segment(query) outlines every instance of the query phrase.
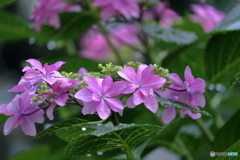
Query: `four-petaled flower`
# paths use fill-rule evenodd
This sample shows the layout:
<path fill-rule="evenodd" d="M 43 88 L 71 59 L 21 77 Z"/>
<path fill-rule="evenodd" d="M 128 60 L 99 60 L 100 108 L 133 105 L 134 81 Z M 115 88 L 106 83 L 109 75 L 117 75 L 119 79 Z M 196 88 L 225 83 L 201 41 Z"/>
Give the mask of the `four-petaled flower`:
<path fill-rule="evenodd" d="M 6 104 L 0 105 L 0 113 L 5 115 L 10 116 L 5 123 L 4 128 L 4 135 L 6 135 L 10 134 L 13 129 L 20 125 L 22 126 L 22 130 L 26 135 L 35 136 L 36 134 L 36 129 L 34 123 L 43 123 L 44 121 L 44 111 L 38 107 L 39 103 L 35 102 L 31 102 L 31 98 L 35 97 L 35 95 L 31 94 L 31 95 L 26 92 L 25 92 L 20 95 L 16 95 L 14 99 L 8 104 Z"/>
<path fill-rule="evenodd" d="M 113 82 L 111 76 L 107 76 L 103 79 L 90 77 L 86 76 L 84 79 L 89 87 L 84 88 L 80 90 L 75 94 L 75 98 L 82 100 L 84 104 L 82 111 L 83 114 L 91 114 L 97 112 L 100 118 L 102 119 L 106 119 L 110 116 L 111 112 L 111 110 L 115 112 L 118 112 L 121 116 L 124 108 L 122 102 L 117 98 L 111 98 L 120 95 L 125 89 L 127 84 L 123 81 Z"/>
<path fill-rule="evenodd" d="M 129 108 L 133 108 L 142 103 L 146 106 L 146 108 L 150 110 L 151 112 L 156 113 L 158 109 L 158 103 L 155 97 L 154 91 L 152 90 L 157 89 L 158 89 L 162 87 L 166 81 L 166 79 L 158 75 L 154 75 L 153 73 L 154 69 L 153 66 L 149 66 L 145 65 L 141 64 L 143 65 L 139 65 L 137 72 L 131 67 L 127 66 L 124 66 L 124 70 L 118 72 L 119 75 L 128 82 L 128 85 L 126 89 L 125 89 L 123 93 L 126 94 L 133 93 L 133 97 L 132 95 L 127 101 L 127 105 Z"/>

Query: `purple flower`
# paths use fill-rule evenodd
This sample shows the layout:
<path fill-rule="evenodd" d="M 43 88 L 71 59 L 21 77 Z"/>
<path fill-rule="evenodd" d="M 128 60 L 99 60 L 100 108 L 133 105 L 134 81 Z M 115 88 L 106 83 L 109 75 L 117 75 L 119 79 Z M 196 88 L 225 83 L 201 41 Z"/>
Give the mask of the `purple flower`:
<path fill-rule="evenodd" d="M 58 71 L 65 62 L 63 62 L 59 61 L 54 64 L 50 65 L 46 64 L 45 63 L 43 67 L 42 65 L 38 60 L 34 59 L 30 59 L 26 61 L 31 64 L 31 67 L 28 66 L 24 67 L 22 71 L 26 73 L 24 75 L 21 79 L 19 83 L 20 86 L 25 85 L 26 85 L 29 83 L 32 85 L 31 92 L 35 92 L 36 90 L 41 84 L 44 81 L 51 85 L 55 83 L 57 81 L 63 81 L 68 79 L 64 77 L 58 72 Z"/>
<path fill-rule="evenodd" d="M 126 86 L 126 82 L 123 81 L 113 82 L 111 76 L 107 76 L 103 79 L 90 77 L 87 76 L 83 78 L 86 82 L 88 86 L 87 88 L 84 88 L 80 90 L 75 94 L 75 98 L 82 100 L 84 104 L 82 111 L 83 114 L 91 114 L 97 112 L 101 119 L 106 119 L 110 116 L 111 112 L 111 110 L 115 112 L 118 112 L 121 116 L 124 108 L 122 102 L 117 98 L 111 98 L 119 95 L 125 90 Z"/>
<path fill-rule="evenodd" d="M 0 113 L 11 117 L 8 118 L 4 126 L 4 135 L 6 135 L 10 134 L 13 129 L 20 125 L 22 126 L 22 130 L 26 135 L 35 136 L 36 134 L 36 129 L 34 123 L 43 123 L 44 121 L 44 111 L 38 107 L 39 103 L 33 102 L 31 102 L 31 99 L 36 96 L 32 94 L 31 95 L 26 92 L 25 92 L 20 95 L 16 95 L 14 99 L 8 104 L 6 104 L 0 105 Z"/>
<path fill-rule="evenodd" d="M 140 9 L 138 4 L 138 0 L 96 0 L 93 2 L 93 6 L 98 7 L 102 7 L 102 9 L 100 15 L 102 19 L 103 20 L 105 21 L 114 16 L 118 13 L 121 13 L 124 17 L 128 19 L 133 18 L 138 18 L 140 13 Z"/>
<path fill-rule="evenodd" d="M 82 82 L 77 81 L 73 79 L 72 79 L 62 83 L 56 83 L 51 86 L 51 90 L 52 89 L 54 93 L 43 93 L 38 96 L 40 96 L 44 95 L 45 96 L 43 100 L 41 101 L 44 101 L 50 98 L 54 98 L 51 104 L 48 108 L 46 112 L 47 115 L 50 120 L 53 120 L 53 111 L 56 106 L 57 105 L 61 106 L 65 106 L 68 99 L 69 99 L 69 95 L 68 91 L 69 91 L 74 88 Z"/>
<path fill-rule="evenodd" d="M 63 0 L 39 0 L 37 5 L 35 11 L 31 13 L 31 14 L 29 17 L 30 20 L 34 20 L 35 22 L 35 29 L 38 33 L 41 29 L 41 26 L 45 23 L 46 23 L 51 26 L 52 26 L 57 29 L 61 26 L 59 18 L 59 14 L 63 12 L 72 12 L 77 11 L 81 8 L 77 5 L 72 5 Z"/>
<path fill-rule="evenodd" d="M 216 24 L 220 22 L 225 17 L 225 13 L 216 9 L 213 7 L 209 5 L 191 5 L 191 8 L 194 13 L 195 14 L 191 15 L 191 18 L 193 21 L 201 24 L 205 32 L 207 32 L 214 28 Z"/>
<path fill-rule="evenodd" d="M 133 97 L 132 95 L 127 101 L 127 105 L 129 108 L 133 108 L 142 103 L 146 106 L 146 108 L 150 110 L 151 112 L 156 113 L 158 108 L 158 103 L 155 97 L 155 95 L 153 91 L 154 89 L 158 89 L 162 87 L 166 81 L 167 80 L 158 75 L 153 75 L 154 70 L 153 66 L 141 65 L 139 65 L 137 72 L 131 67 L 127 66 L 124 66 L 124 70 L 118 72 L 119 75 L 128 82 L 128 85 L 126 89 L 125 89 L 123 93 L 126 94 L 133 93 Z"/>
<path fill-rule="evenodd" d="M 177 96 L 178 94 L 178 101 L 185 103 L 194 108 L 196 108 L 196 106 L 204 107 L 205 105 L 205 99 L 202 93 L 205 92 L 205 88 L 206 84 L 204 80 L 200 78 L 194 78 L 194 76 L 192 74 L 191 69 L 187 66 L 184 73 L 185 81 L 183 82 L 177 74 L 173 73 L 169 74 L 169 80 L 173 82 L 173 84 L 169 86 L 169 89 L 172 89 Z"/>
<path fill-rule="evenodd" d="M 143 19 L 146 20 L 159 20 L 159 25 L 163 27 L 168 28 L 172 26 L 172 25 L 180 20 L 180 16 L 173 10 L 167 7 L 168 4 L 163 2 L 159 2 L 156 8 L 145 10 L 143 13 Z"/>

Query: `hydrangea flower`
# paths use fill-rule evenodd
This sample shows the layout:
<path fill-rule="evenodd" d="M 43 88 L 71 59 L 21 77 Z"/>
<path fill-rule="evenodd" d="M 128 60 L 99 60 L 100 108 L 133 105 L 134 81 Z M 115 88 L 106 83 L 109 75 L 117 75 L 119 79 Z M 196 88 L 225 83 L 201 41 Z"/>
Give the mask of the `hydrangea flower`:
<path fill-rule="evenodd" d="M 25 60 L 32 65 L 31 66 L 31 67 L 28 66 L 24 67 L 22 71 L 26 73 L 24 75 L 21 79 L 19 83 L 20 86 L 25 85 L 29 83 L 33 86 L 32 87 L 30 90 L 31 92 L 35 92 L 36 90 L 41 84 L 44 81 L 51 85 L 55 83 L 57 81 L 63 81 L 68 79 L 64 77 L 58 72 L 58 71 L 65 62 L 59 61 L 51 65 L 46 64 L 45 63 L 43 67 L 42 65 L 38 60 L 34 59 Z"/>
<path fill-rule="evenodd" d="M 191 107 L 195 109 L 199 109 L 198 106 L 203 107 L 205 106 L 205 99 L 203 95 L 204 91 L 205 93 L 205 88 L 206 84 L 204 80 L 200 78 L 194 78 L 194 77 L 189 66 L 187 66 L 184 73 L 185 81 L 183 82 L 177 74 L 173 73 L 169 74 L 169 80 L 173 82 L 168 88 L 173 91 L 173 95 L 178 97 L 177 100 L 184 103 L 188 104 Z M 199 113 L 192 113 L 190 110 L 186 109 L 182 109 L 180 112 L 181 117 L 184 117 L 185 114 L 187 114 L 193 119 L 197 119 L 201 117 L 201 114 Z"/>
<path fill-rule="evenodd" d="M 209 5 L 197 5 L 193 4 L 192 6 L 191 4 L 191 8 L 194 13 L 194 14 L 191 15 L 191 19 L 195 22 L 200 23 L 203 28 L 205 32 L 207 32 L 214 28 L 216 24 L 217 24 L 225 17 L 225 13 L 216 9 L 213 7 Z"/>
<path fill-rule="evenodd" d="M 154 75 L 153 73 L 154 69 L 153 66 L 149 66 L 141 64 L 138 68 L 137 73 L 132 67 L 126 66 L 124 66 L 124 69 L 118 72 L 119 75 L 128 82 L 128 86 L 127 87 L 124 91 L 123 93 L 126 94 L 133 93 L 133 94 L 127 101 L 127 106 L 130 108 L 135 108 L 137 104 L 138 105 L 142 103 L 146 106 L 146 108 L 150 110 L 151 112 L 156 113 L 158 109 L 158 102 L 155 97 L 154 91 L 152 90 L 157 89 L 158 89 L 162 87 L 166 81 L 166 79 L 158 75 Z"/>
<path fill-rule="evenodd" d="M 35 11 L 31 13 L 31 14 L 29 17 L 30 20 L 34 20 L 35 22 L 35 29 L 38 33 L 41 29 L 41 26 L 45 23 L 57 29 L 60 28 L 61 24 L 60 23 L 59 14 L 63 12 L 74 12 L 79 10 L 81 8 L 77 5 L 73 5 L 63 0 L 39 0 L 37 5 Z"/>
<path fill-rule="evenodd" d="M 96 78 L 85 76 L 84 79 L 89 87 L 84 88 L 80 90 L 75 94 L 75 98 L 82 100 L 84 104 L 82 111 L 83 114 L 91 114 L 97 112 L 100 118 L 102 119 L 106 119 L 110 116 L 111 112 L 111 110 L 115 112 L 118 112 L 121 116 L 124 108 L 122 102 L 117 98 L 111 98 L 119 95 L 125 90 L 126 86 L 126 82 L 122 81 L 113 82 L 111 76 L 106 76 L 104 79 Z"/>
<path fill-rule="evenodd" d="M 31 95 L 26 92 L 25 92 L 20 95 L 16 95 L 14 99 L 8 104 L 6 104 L 0 105 L 0 113 L 5 115 L 10 116 L 5 123 L 4 128 L 4 135 L 6 135 L 10 134 L 13 129 L 20 125 L 22 126 L 22 131 L 27 135 L 31 136 L 35 136 L 36 134 L 36 129 L 34 123 L 43 123 L 44 121 L 44 111 L 38 107 L 39 103 L 35 102 L 31 102 L 31 99 L 36 96 L 32 94 Z"/>
<path fill-rule="evenodd" d="M 118 13 L 121 13 L 124 17 L 128 19 L 133 18 L 138 18 L 140 13 L 140 9 L 138 4 L 138 0 L 96 0 L 93 2 L 93 6 L 98 7 L 102 7 L 101 14 L 100 12 L 101 19 L 105 21 L 114 16 Z"/>
<path fill-rule="evenodd" d="M 146 20 L 152 20 L 154 19 L 159 21 L 159 25 L 166 28 L 171 27 L 172 25 L 180 20 L 180 16 L 173 10 L 169 8 L 167 8 L 167 3 L 161 2 L 159 2 L 156 8 L 145 10 L 143 13 L 143 19 Z"/>

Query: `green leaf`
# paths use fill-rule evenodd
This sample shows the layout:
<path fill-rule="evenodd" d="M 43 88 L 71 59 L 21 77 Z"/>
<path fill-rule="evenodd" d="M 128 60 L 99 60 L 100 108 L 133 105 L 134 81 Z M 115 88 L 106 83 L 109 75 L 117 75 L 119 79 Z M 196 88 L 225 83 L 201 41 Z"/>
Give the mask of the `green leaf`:
<path fill-rule="evenodd" d="M 86 12 L 81 12 L 79 13 L 73 12 L 69 13 L 64 13 L 60 14 L 61 23 L 61 27 L 58 29 L 57 30 L 52 27 L 48 26 L 42 26 L 42 29 L 40 33 L 36 33 L 34 37 L 38 40 L 39 43 L 45 43 L 50 41 L 53 40 L 53 41 L 70 40 L 77 38 L 79 38 L 81 34 L 82 34 L 90 27 L 96 22 L 96 18 L 91 15 L 90 13 Z"/>
<path fill-rule="evenodd" d="M 239 3 L 232 8 L 232 9 L 220 23 L 211 31 L 212 33 L 217 32 L 230 31 L 239 30 L 240 28 L 240 16 L 239 12 L 240 8 L 240 3 Z"/>
<path fill-rule="evenodd" d="M 88 121 L 86 120 L 76 118 L 72 118 L 70 119 L 69 119 L 58 122 L 54 124 L 48 128 L 42 131 L 35 136 L 34 139 L 36 139 L 44 135 L 55 132 L 61 130 L 67 130 L 72 127 L 76 127 L 80 126 L 84 124 L 88 124 Z"/>
<path fill-rule="evenodd" d="M 238 140 L 240 139 L 240 131 L 238 127 L 240 123 L 240 110 L 234 114 L 226 123 L 217 133 L 215 137 L 215 142 L 214 140 L 213 147 L 214 151 L 223 151 L 225 150 L 232 145 Z"/>
<path fill-rule="evenodd" d="M 168 42 L 180 44 L 184 44 L 186 45 L 191 43 L 197 40 L 198 38 L 194 32 L 185 31 L 177 30 L 179 29 L 167 28 L 161 28 L 160 26 L 154 25 L 146 25 L 142 26 L 142 29 L 150 36 L 154 38 L 162 40 L 166 42 Z"/>
<path fill-rule="evenodd" d="M 26 21 L 20 19 L 14 15 L 6 11 L 2 10 L 0 10 L 0 42 L 10 41 L 14 41 L 22 39 L 30 38 L 32 33 L 33 33 L 31 29 L 29 29 Z"/>
<path fill-rule="evenodd" d="M 139 125 L 133 124 L 122 124 L 118 126 L 115 126 L 108 124 L 100 126 L 95 125 L 95 127 L 99 129 L 93 132 L 88 135 L 81 135 L 78 137 L 71 140 L 66 148 L 66 154 L 70 156 L 77 156 L 94 152 L 104 149 L 110 148 L 112 149 L 117 148 L 121 148 L 127 150 L 133 149 L 139 142 L 148 137 L 154 134 L 159 131 L 162 127 L 154 125 L 140 124 Z"/>
<path fill-rule="evenodd" d="M 237 156 L 220 156 L 215 160 L 230 160 L 228 159 L 235 160 L 239 160 L 240 146 L 240 140 L 238 140 L 238 141 L 226 150 L 223 152 L 236 152 L 237 154 Z"/>
<path fill-rule="evenodd" d="M 234 75 L 240 70 L 240 31 L 236 31 L 232 32 L 228 32 L 227 34 L 220 34 L 212 37 L 208 43 L 206 50 L 205 57 L 206 70 L 205 70 L 209 83 L 222 83 L 227 86 L 229 87 L 233 80 Z"/>
<path fill-rule="evenodd" d="M 170 99 L 168 99 L 161 97 L 157 97 L 158 102 L 160 102 L 160 103 L 165 105 L 174 106 L 180 109 L 188 109 L 193 112 L 198 113 L 200 113 L 204 115 L 211 116 L 208 112 L 200 110 L 198 110 L 188 106 L 187 104 L 180 102 Z"/>
<path fill-rule="evenodd" d="M 239 83 L 240 81 L 240 72 L 238 72 L 235 76 L 236 80 L 232 83 L 232 87 Z"/>
<path fill-rule="evenodd" d="M 1 0 L 0 3 L 0 8 L 4 7 L 18 0 Z M 1 13 L 0 12 L 0 14 L 1 14 Z"/>
<path fill-rule="evenodd" d="M 1 114 L 0 115 L 0 124 L 4 123 L 7 119 L 8 117 L 8 116 Z"/>

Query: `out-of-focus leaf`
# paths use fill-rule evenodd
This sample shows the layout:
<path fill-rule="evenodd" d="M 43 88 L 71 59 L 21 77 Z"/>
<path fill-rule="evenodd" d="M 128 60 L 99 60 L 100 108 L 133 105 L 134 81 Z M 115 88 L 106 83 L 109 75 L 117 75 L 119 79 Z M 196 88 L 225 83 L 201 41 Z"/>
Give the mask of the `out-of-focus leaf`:
<path fill-rule="evenodd" d="M 4 7 L 18 0 L 1 0 L 0 3 L 0 8 Z"/>
<path fill-rule="evenodd" d="M 2 114 L 0 114 L 0 124 L 5 122 L 7 119 L 9 117 Z"/>
<path fill-rule="evenodd" d="M 62 24 L 60 28 L 58 29 L 57 30 L 52 27 L 48 26 L 42 26 L 41 32 L 40 33 L 36 33 L 34 37 L 36 38 L 39 43 L 45 43 L 51 41 L 61 41 L 70 40 L 78 38 L 82 34 L 90 27 L 96 22 L 96 18 L 91 15 L 91 14 L 87 12 L 83 12 L 77 13 L 78 12 L 75 12 L 71 13 L 64 13 L 60 14 L 61 24 Z"/>
<path fill-rule="evenodd" d="M 158 39 L 162 40 L 166 42 L 170 42 L 180 44 L 189 44 L 197 40 L 198 38 L 194 32 L 185 31 L 177 30 L 179 29 L 167 28 L 163 28 L 159 26 L 155 25 L 143 25 L 142 28 L 144 31 L 152 37 Z"/>
<path fill-rule="evenodd" d="M 208 43 L 205 54 L 205 62 L 206 66 L 205 70 L 209 83 L 222 83 L 227 86 L 229 87 L 232 82 L 233 82 L 233 78 L 235 75 L 240 69 L 240 31 L 236 31 L 232 32 L 229 32 L 225 34 L 216 35 L 212 37 Z"/>
<path fill-rule="evenodd" d="M 56 62 L 57 61 L 63 61 L 67 63 L 62 66 L 61 70 L 68 72 L 73 72 L 77 73 L 78 70 L 82 67 L 86 68 L 89 72 L 94 71 L 99 71 L 98 66 L 99 63 L 95 61 L 85 58 L 84 58 L 77 56 L 72 56 L 66 55 L 59 53 L 55 52 L 48 55 L 41 59 L 41 62 L 44 63 L 52 64 Z"/>
<path fill-rule="evenodd" d="M 213 33 L 216 32 L 221 32 L 230 31 L 239 30 L 240 28 L 240 16 L 239 12 L 240 8 L 240 3 L 239 3 L 232 8 L 232 9 L 226 16 L 212 31 Z"/>
<path fill-rule="evenodd" d="M 195 109 L 190 107 L 186 104 L 181 102 L 170 99 L 168 99 L 161 97 L 157 97 L 158 102 L 165 105 L 174 106 L 180 109 L 188 109 L 193 112 L 198 113 L 200 113 L 204 115 L 211 116 L 208 112 L 200 110 Z"/>
<path fill-rule="evenodd" d="M 234 160 L 239 160 L 240 146 L 240 140 L 237 141 L 237 142 L 223 152 L 228 152 L 228 156 L 220 156 L 215 160 L 231 160 L 229 159 Z M 230 153 L 229 152 L 236 152 L 232 154 Z"/>
<path fill-rule="evenodd" d="M 217 133 L 215 137 L 215 140 L 213 146 L 213 150 L 216 151 L 223 151 L 225 150 L 232 145 L 238 140 L 240 139 L 240 135 L 239 126 L 238 128 L 240 121 L 240 110 L 234 114 L 227 122 Z"/>
<path fill-rule="evenodd" d="M 154 125 L 150 125 L 144 124 L 139 125 L 131 124 L 132 125 L 126 124 L 120 124 L 119 126 L 115 126 L 108 124 L 100 126 L 95 126 L 99 129 L 89 134 L 91 135 L 81 135 L 78 137 L 71 140 L 66 148 L 66 154 L 72 156 L 77 156 L 94 152 L 104 149 L 109 148 L 113 148 L 111 149 L 117 148 L 128 149 L 126 150 L 132 149 L 141 141 L 159 131 L 162 127 Z"/>
<path fill-rule="evenodd" d="M 232 87 L 239 83 L 240 81 L 240 72 L 238 72 L 235 76 L 236 80 L 232 83 Z"/>
<path fill-rule="evenodd" d="M 22 39 L 26 39 L 30 37 L 34 33 L 32 29 L 30 29 L 25 21 L 20 19 L 14 15 L 6 11 L 2 10 L 0 10 L 0 42 L 10 41 L 14 41 Z"/>

